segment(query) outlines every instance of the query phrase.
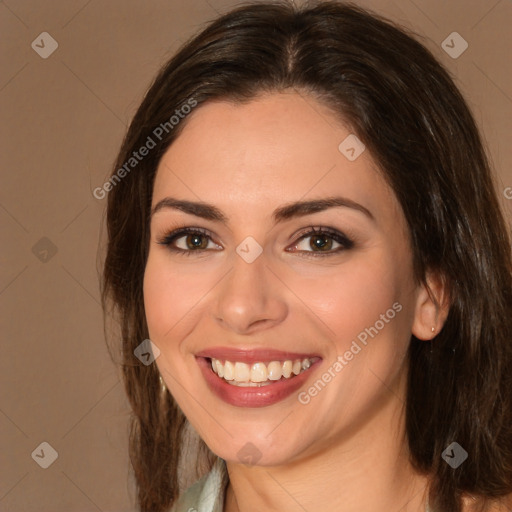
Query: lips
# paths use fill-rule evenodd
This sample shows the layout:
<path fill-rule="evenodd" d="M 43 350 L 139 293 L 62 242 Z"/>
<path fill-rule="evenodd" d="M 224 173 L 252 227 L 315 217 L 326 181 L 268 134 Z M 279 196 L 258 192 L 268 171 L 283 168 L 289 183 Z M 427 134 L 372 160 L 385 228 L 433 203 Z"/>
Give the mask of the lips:
<path fill-rule="evenodd" d="M 315 372 L 322 360 L 319 355 L 303 353 L 282 351 L 271 349 L 254 349 L 246 350 L 221 347 L 217 347 L 196 353 L 196 360 L 208 386 L 213 393 L 228 404 L 239 407 L 262 407 L 271 405 L 283 400 L 301 388 L 304 384 Z M 251 383 L 244 385 L 234 382 L 229 382 L 211 368 L 214 360 L 227 361 L 244 365 L 253 365 L 260 366 L 256 363 L 263 363 L 279 361 L 298 361 L 311 360 L 311 365 L 296 374 L 292 374 L 288 377 L 283 376 L 277 380 L 262 382 L 257 384 Z"/>

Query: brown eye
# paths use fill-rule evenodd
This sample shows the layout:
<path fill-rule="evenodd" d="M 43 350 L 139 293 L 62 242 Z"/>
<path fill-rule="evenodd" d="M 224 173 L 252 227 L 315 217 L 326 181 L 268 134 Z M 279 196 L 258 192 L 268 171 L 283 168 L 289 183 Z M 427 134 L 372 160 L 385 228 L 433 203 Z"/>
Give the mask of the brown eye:
<path fill-rule="evenodd" d="M 311 256 L 325 256 L 337 254 L 345 250 L 351 249 L 355 243 L 342 233 L 330 228 L 313 228 L 301 235 L 298 241 L 294 244 L 293 248 L 297 250 L 304 255 Z"/>
<path fill-rule="evenodd" d="M 313 249 L 317 249 L 321 251 L 327 251 L 332 249 L 333 241 L 331 237 L 324 235 L 315 235 L 310 237 L 310 247 Z"/>
<path fill-rule="evenodd" d="M 201 234 L 188 234 L 185 238 L 185 244 L 188 249 L 206 249 L 208 242 L 207 238 Z M 175 239 L 178 240 L 179 238 Z M 179 237 L 182 238 L 184 237 Z"/>
<path fill-rule="evenodd" d="M 206 231 L 199 228 L 183 228 L 172 231 L 157 242 L 162 245 L 168 246 L 169 250 L 188 255 L 193 252 L 200 252 L 214 248 L 219 248 L 219 246 L 212 241 L 210 236 Z M 213 247 L 209 247 L 210 242 Z"/>

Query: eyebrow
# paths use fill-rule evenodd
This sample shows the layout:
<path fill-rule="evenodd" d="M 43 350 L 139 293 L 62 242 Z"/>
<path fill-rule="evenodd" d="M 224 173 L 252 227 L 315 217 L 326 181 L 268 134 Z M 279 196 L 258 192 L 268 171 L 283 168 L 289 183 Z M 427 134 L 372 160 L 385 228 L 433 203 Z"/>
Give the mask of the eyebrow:
<path fill-rule="evenodd" d="M 306 201 L 300 201 L 286 204 L 274 210 L 272 214 L 272 218 L 275 224 L 288 220 L 295 217 L 299 217 L 323 211 L 335 207 L 344 207 L 353 209 L 362 213 L 372 220 L 375 220 L 373 214 L 366 208 L 360 204 L 347 198 L 338 196 Z M 205 219 L 220 222 L 226 224 L 229 219 L 222 211 L 215 206 L 204 202 L 196 202 L 185 200 L 181 200 L 170 197 L 166 197 L 160 201 L 153 207 L 150 217 L 159 211 L 166 209 L 173 209 Z"/>

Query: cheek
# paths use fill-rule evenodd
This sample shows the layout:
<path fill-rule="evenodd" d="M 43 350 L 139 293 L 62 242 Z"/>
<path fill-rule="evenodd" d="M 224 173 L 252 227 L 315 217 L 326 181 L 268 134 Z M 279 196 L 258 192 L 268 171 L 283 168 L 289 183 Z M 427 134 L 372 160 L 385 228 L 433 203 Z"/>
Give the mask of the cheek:
<path fill-rule="evenodd" d="M 401 266 L 394 260 L 393 255 L 375 251 L 358 257 L 322 275 L 316 273 L 315 279 L 297 276 L 294 289 L 311 311 L 325 334 L 319 344 L 329 341 L 328 356 L 322 375 L 317 377 L 327 384 L 317 387 L 323 391 L 317 393 L 315 386 L 303 390 L 320 412 L 326 408 L 332 413 L 333 429 L 338 429 L 340 417 L 354 417 L 372 410 L 403 368 L 410 334 L 408 334 L 409 321 L 403 301 L 404 280 Z"/>
<path fill-rule="evenodd" d="M 347 350 L 353 340 L 362 332 L 376 323 L 392 306 L 399 298 L 400 282 L 399 275 L 388 257 L 381 253 L 377 257 L 369 253 L 365 256 L 360 255 L 345 264 L 319 272 L 316 270 L 314 276 L 305 274 L 295 276 L 293 287 L 297 295 L 322 322 L 327 340 L 333 340 L 333 348 L 340 354 Z M 383 331 L 390 331 L 389 326 L 394 322 L 390 322 Z"/>
<path fill-rule="evenodd" d="M 150 251 L 145 269 L 143 286 L 145 314 L 151 339 L 158 343 L 164 343 L 166 339 L 175 338 L 178 331 L 181 331 L 197 305 L 205 293 L 205 286 L 208 290 L 209 282 L 208 277 L 205 273 L 189 272 L 182 265 L 173 265 L 163 252 Z"/>
<path fill-rule="evenodd" d="M 199 368 L 192 368 L 197 373 L 191 381 L 190 376 L 191 367 L 187 365 L 182 352 L 182 342 L 193 328 L 199 312 L 198 305 L 205 294 L 205 276 L 194 272 L 185 270 L 183 265 L 172 264 L 164 251 L 157 250 L 149 253 L 144 275 L 143 289 L 145 313 L 150 338 L 159 348 L 162 354 L 155 361 L 168 389 L 183 411 L 191 419 L 197 412 L 191 404 L 190 394 L 195 396 L 198 401 L 201 395 L 195 387 L 200 380 Z"/>

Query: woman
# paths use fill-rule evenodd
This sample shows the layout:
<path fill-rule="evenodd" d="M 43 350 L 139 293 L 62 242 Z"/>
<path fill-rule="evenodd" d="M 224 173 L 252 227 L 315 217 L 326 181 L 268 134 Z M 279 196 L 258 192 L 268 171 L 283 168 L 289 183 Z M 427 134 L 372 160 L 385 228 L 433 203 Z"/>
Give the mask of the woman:
<path fill-rule="evenodd" d="M 107 220 L 109 242 L 104 271 L 103 295 L 105 310 L 112 304 L 122 327 L 124 380 L 134 413 L 130 445 L 141 510 L 253 511 L 257 510 L 416 511 L 507 510 L 506 498 L 512 491 L 512 271 L 510 239 L 474 120 L 449 76 L 424 47 L 391 23 L 354 6 L 328 2 L 300 10 L 285 2 L 242 6 L 219 18 L 188 43 L 160 72 L 134 117 L 118 157 L 109 188 Z M 181 494 L 178 468 L 195 464 L 203 479 Z M 183 454 L 186 426 L 192 426 L 201 439 L 197 454 Z"/>

